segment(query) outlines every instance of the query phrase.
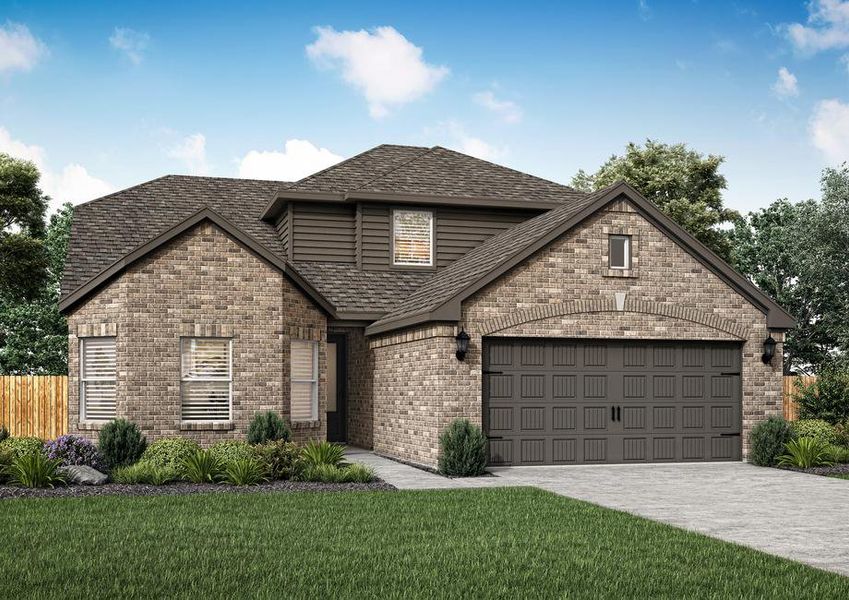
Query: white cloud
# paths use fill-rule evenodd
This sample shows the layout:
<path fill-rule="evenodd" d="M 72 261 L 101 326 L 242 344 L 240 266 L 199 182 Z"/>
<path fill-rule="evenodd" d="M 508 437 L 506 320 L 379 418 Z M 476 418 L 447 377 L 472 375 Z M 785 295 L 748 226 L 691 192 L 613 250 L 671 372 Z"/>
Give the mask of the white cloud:
<path fill-rule="evenodd" d="M 207 161 L 205 144 L 206 140 L 204 135 L 200 133 L 195 133 L 185 137 L 166 151 L 168 157 L 181 161 L 192 175 L 205 175 L 209 173 L 209 166 Z"/>
<path fill-rule="evenodd" d="M 487 90 L 479 92 L 473 95 L 473 100 L 479 105 L 497 114 L 505 123 L 514 124 L 520 122 L 523 117 L 523 110 L 515 103 L 508 100 L 501 100 L 496 97 L 492 91 Z"/>
<path fill-rule="evenodd" d="M 508 150 L 503 146 L 496 146 L 468 133 L 463 125 L 456 121 L 441 122 L 434 128 L 425 130 L 426 135 L 435 139 L 436 143 L 469 155 L 485 160 L 494 161 L 506 155 Z"/>
<path fill-rule="evenodd" d="M 642 20 L 647 21 L 651 19 L 652 15 L 652 10 L 647 1 L 648 0 L 638 0 L 638 11 L 639 15 Z"/>
<path fill-rule="evenodd" d="M 337 163 L 344 158 L 325 148 L 320 148 L 306 140 L 291 139 L 286 141 L 284 151 L 264 151 L 250 150 L 239 162 L 239 177 L 258 179 L 265 179 L 287 181 L 295 181 Z"/>
<path fill-rule="evenodd" d="M 813 145 L 822 152 L 830 164 L 839 164 L 845 161 L 849 161 L 849 104 L 844 104 L 836 99 L 828 99 L 819 102 L 815 108 L 810 122 L 809 129 Z"/>
<path fill-rule="evenodd" d="M 803 53 L 811 54 L 822 51 L 849 47 L 849 1 L 843 0 L 812 0 L 807 6 L 809 14 L 807 24 L 793 23 L 781 26 L 781 30 L 793 45 L 796 50 Z"/>
<path fill-rule="evenodd" d="M 146 33 L 127 28 L 116 27 L 109 39 L 109 41 L 112 47 L 123 52 L 133 64 L 137 65 L 142 62 L 144 54 L 148 47 L 150 42 L 150 36 Z"/>
<path fill-rule="evenodd" d="M 34 37 L 25 25 L 7 22 L 4 26 L 0 26 L 0 72 L 25 71 L 30 71 L 47 52 L 47 48 L 41 41 Z"/>
<path fill-rule="evenodd" d="M 76 204 L 111 193 L 115 189 L 110 184 L 103 180 L 93 176 L 82 166 L 76 163 L 69 164 L 59 171 L 52 171 L 47 165 L 47 154 L 41 146 L 27 144 L 13 138 L 5 128 L 0 127 L 0 153 L 5 153 L 17 158 L 28 160 L 34 163 L 41 173 L 40 188 L 51 197 L 50 213 L 67 201 Z"/>
<path fill-rule="evenodd" d="M 370 115 L 374 118 L 384 117 L 394 108 L 418 99 L 434 89 L 449 72 L 448 67 L 430 65 L 423 60 L 422 49 L 409 41 L 392 27 L 385 26 L 369 31 L 337 31 L 331 27 L 316 27 L 317 40 L 306 47 L 307 56 L 319 67 L 340 69 L 344 80 L 362 93 L 368 102 Z"/>
<path fill-rule="evenodd" d="M 778 72 L 778 77 L 772 86 L 772 91 L 780 98 L 794 97 L 799 95 L 798 81 L 797 77 L 793 74 L 785 67 L 781 67 Z"/>

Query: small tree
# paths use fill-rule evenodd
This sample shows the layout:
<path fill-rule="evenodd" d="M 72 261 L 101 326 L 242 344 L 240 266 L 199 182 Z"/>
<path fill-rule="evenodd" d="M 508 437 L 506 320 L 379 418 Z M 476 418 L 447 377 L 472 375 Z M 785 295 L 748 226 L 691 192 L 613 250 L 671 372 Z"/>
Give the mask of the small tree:
<path fill-rule="evenodd" d="M 138 461 L 147 447 L 147 440 L 135 424 L 125 419 L 116 419 L 104 425 L 100 432 L 98 448 L 108 467 L 113 468 L 129 465 Z"/>
<path fill-rule="evenodd" d="M 800 419 L 820 419 L 832 425 L 840 424 L 849 421 L 849 373 L 836 364 L 829 364 L 819 370 L 816 381 L 807 386 L 798 382 L 794 399 L 800 408 Z"/>
<path fill-rule="evenodd" d="M 268 412 L 256 414 L 249 426 L 247 434 L 247 440 L 251 445 L 262 444 L 271 441 L 275 441 L 279 440 L 288 441 L 291 436 L 291 432 L 283 420 L 274 411 L 266 411 Z"/>

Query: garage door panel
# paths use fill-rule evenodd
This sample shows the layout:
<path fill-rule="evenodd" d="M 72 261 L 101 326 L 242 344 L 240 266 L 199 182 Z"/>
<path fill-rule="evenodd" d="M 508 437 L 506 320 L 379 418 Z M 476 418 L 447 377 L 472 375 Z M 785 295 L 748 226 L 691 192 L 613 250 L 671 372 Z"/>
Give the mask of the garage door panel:
<path fill-rule="evenodd" d="M 740 459 L 741 404 L 740 345 L 705 342 L 534 340 L 513 339 L 492 341 L 484 340 L 484 368 L 487 375 L 484 382 L 485 426 L 490 439 L 490 456 L 492 464 L 552 464 L 719 460 Z"/>

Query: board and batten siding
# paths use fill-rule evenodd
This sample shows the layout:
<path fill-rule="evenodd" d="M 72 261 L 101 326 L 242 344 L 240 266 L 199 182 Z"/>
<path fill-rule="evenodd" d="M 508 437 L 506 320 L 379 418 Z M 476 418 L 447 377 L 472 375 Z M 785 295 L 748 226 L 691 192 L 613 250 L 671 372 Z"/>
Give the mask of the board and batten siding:
<path fill-rule="evenodd" d="M 435 218 L 436 244 L 436 267 L 441 268 L 447 266 L 490 237 L 518 223 L 533 217 L 539 211 L 518 211 L 464 208 L 444 208 L 430 209 L 426 207 L 410 206 L 410 210 L 433 210 Z M 362 268 L 368 270 L 383 270 L 391 268 L 390 244 L 392 208 L 388 206 L 363 204 L 361 208 L 361 234 Z"/>
<path fill-rule="evenodd" d="M 352 205 L 312 204 L 295 203 L 294 207 L 292 233 L 291 231 L 292 256 L 295 261 L 318 261 L 348 263 L 356 263 L 356 222 L 355 215 L 356 207 Z"/>
<path fill-rule="evenodd" d="M 290 245 L 290 225 L 289 212 L 288 210 L 284 210 L 278 219 L 275 224 L 275 228 L 279 236 L 286 253 L 286 258 L 291 258 Z"/>

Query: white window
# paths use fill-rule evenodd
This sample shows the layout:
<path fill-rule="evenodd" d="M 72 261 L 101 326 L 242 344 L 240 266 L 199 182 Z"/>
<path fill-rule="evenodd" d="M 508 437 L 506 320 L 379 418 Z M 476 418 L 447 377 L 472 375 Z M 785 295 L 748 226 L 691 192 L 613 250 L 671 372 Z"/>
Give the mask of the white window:
<path fill-rule="evenodd" d="M 393 214 L 393 264 L 403 266 L 433 266 L 433 214 L 429 211 L 395 210 Z"/>
<path fill-rule="evenodd" d="M 291 343 L 291 397 L 290 412 L 292 421 L 312 421 L 318 419 L 318 342 L 294 340 Z"/>
<path fill-rule="evenodd" d="M 609 267 L 612 269 L 631 269 L 631 240 L 630 236 L 624 235 L 611 235 L 609 238 Z"/>
<path fill-rule="evenodd" d="M 224 338 L 181 338 L 181 417 L 183 421 L 226 421 L 230 419 L 230 413 L 232 389 L 232 363 L 231 340 Z"/>
<path fill-rule="evenodd" d="M 81 420 L 94 421 L 104 421 L 114 419 L 116 415 L 116 346 L 114 337 L 93 337 L 81 339 L 80 349 L 81 383 Z"/>

